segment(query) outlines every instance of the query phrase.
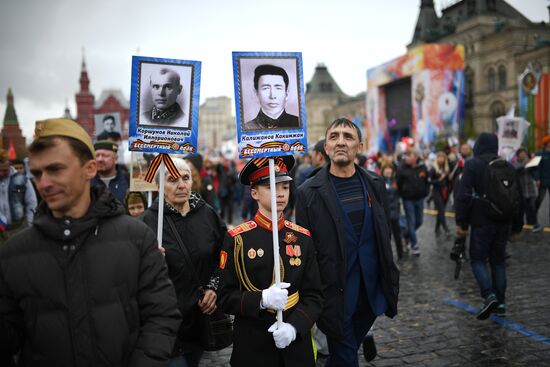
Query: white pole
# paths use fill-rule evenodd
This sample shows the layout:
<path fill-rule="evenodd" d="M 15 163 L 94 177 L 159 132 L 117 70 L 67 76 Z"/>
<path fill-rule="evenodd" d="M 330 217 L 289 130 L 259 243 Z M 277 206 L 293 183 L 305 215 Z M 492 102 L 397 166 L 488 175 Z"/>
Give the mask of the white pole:
<path fill-rule="evenodd" d="M 148 191 L 147 194 L 148 206 L 149 208 L 152 204 L 153 199 L 153 195 L 152 191 Z"/>
<path fill-rule="evenodd" d="M 271 209 L 272 232 L 273 240 L 274 267 L 275 281 L 276 285 L 279 286 L 281 281 L 280 276 L 280 262 L 279 247 L 278 224 L 276 196 L 275 169 L 274 162 L 274 158 L 269 158 L 269 177 L 270 187 Z M 277 326 L 279 329 L 282 325 L 283 319 L 282 310 L 277 310 Z"/>
<path fill-rule="evenodd" d="M 158 200 L 159 204 L 158 209 L 157 237 L 159 249 L 162 245 L 163 227 L 163 222 L 164 200 L 164 193 L 165 171 L 165 166 L 163 161 L 161 161 L 158 172 L 159 176 L 159 196 Z"/>

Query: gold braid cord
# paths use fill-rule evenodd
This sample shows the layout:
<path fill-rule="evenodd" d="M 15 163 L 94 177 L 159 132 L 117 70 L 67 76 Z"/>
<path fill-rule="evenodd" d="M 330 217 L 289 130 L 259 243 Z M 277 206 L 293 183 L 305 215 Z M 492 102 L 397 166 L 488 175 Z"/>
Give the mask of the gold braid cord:
<path fill-rule="evenodd" d="M 237 277 L 239 278 L 242 290 L 242 285 L 247 291 L 256 292 L 260 292 L 261 290 L 252 284 L 247 274 L 245 264 L 243 242 L 241 235 L 236 235 L 234 242 L 234 260 Z M 280 260 L 280 264 L 281 282 L 284 278 L 284 271 L 283 260 L 279 254 Z M 273 270 L 272 280 L 271 284 L 275 284 L 275 275 Z"/>

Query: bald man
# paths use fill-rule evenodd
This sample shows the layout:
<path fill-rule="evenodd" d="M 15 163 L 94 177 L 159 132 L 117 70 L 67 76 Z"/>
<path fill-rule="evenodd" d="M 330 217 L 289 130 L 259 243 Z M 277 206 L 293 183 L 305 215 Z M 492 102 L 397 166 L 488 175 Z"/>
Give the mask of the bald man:
<path fill-rule="evenodd" d="M 153 125 L 175 127 L 187 127 L 186 121 L 183 120 L 184 114 L 180 106 L 177 102 L 177 98 L 181 93 L 183 88 L 180 82 L 180 77 L 178 73 L 171 69 L 167 68 L 162 68 L 150 74 L 150 87 L 153 106 L 151 109 L 142 113 L 139 123 L 143 125 Z"/>

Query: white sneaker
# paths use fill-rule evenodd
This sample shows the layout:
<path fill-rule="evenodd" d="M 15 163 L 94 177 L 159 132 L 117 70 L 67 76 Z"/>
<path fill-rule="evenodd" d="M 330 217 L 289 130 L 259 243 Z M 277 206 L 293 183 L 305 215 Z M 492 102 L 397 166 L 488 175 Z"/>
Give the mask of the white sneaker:
<path fill-rule="evenodd" d="M 532 231 L 534 233 L 540 232 L 543 228 L 542 225 L 538 224 L 537 224 L 533 226 Z"/>
<path fill-rule="evenodd" d="M 414 255 L 419 256 L 420 254 L 420 250 L 418 244 L 414 245 L 416 246 L 411 246 L 411 253 Z"/>

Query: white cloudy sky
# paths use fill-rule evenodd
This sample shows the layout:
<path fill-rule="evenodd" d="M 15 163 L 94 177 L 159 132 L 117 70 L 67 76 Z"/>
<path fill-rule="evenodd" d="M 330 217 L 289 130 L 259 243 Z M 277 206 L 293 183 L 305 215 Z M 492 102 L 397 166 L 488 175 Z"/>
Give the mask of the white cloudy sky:
<path fill-rule="evenodd" d="M 366 70 L 404 53 L 411 39 L 419 10 L 420 0 L 283 0 L 273 1 L 251 0 L 155 0 L 0 0 L 0 114 L 3 122 L 8 87 L 13 88 L 16 109 L 24 134 L 31 138 L 35 120 L 62 115 L 66 99 L 74 117 L 75 113 L 74 95 L 79 89 L 78 82 L 83 46 L 93 93 L 97 99 L 103 89 L 118 88 L 129 99 L 131 57 L 139 49 L 140 55 L 202 61 L 201 102 L 207 97 L 225 95 L 233 97 L 231 51 L 302 51 L 305 82 L 310 79 L 317 64 L 323 62 L 346 94 L 354 95 L 364 90 Z M 548 21 L 548 0 L 508 0 L 511 4 L 533 21 Z M 437 11 L 452 0 L 435 0 Z"/>

